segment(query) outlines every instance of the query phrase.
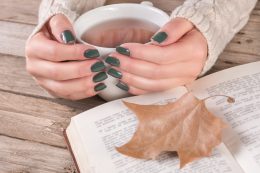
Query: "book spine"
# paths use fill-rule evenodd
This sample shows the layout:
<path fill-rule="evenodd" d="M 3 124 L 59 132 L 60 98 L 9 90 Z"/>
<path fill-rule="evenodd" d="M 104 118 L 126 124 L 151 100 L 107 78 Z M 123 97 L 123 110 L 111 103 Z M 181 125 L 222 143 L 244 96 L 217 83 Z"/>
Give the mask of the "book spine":
<path fill-rule="evenodd" d="M 80 173 L 80 170 L 78 165 L 74 154 L 69 141 L 67 135 L 66 130 L 66 128 L 63 132 L 64 137 L 66 145 L 67 145 L 67 149 L 68 149 L 71 155 L 74 162 L 75 166 L 77 170 L 77 173 Z"/>

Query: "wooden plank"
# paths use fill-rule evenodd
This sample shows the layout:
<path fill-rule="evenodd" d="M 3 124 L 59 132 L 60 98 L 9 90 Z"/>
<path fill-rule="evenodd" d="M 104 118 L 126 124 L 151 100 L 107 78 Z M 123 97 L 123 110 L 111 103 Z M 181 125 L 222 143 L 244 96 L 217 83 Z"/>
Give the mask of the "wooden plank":
<path fill-rule="evenodd" d="M 249 22 L 239 33 L 235 35 L 230 44 L 228 44 L 225 50 L 228 51 L 236 52 L 244 54 L 252 55 L 256 55 L 260 56 L 260 50 L 259 52 L 260 42 L 260 23 L 256 22 Z M 259 18 L 260 20 L 260 15 Z"/>
<path fill-rule="evenodd" d="M 51 98 L 48 93 L 38 86 L 31 76 L 26 72 L 25 67 L 25 59 L 20 57 L 7 55 L 0 54 L 1 63 L 0 64 L 0 75 L 2 76 L 0 82 L 0 89 L 19 93 L 44 97 Z"/>
<path fill-rule="evenodd" d="M 1 0 L 0 7 L 0 20 L 5 21 L 10 21 L 14 22 L 31 24 L 35 24 L 37 23 L 38 13 L 38 8 L 41 1 L 42 0 Z"/>
<path fill-rule="evenodd" d="M 220 57 L 214 66 L 207 74 L 209 74 L 222 70 L 233 67 L 239 65 L 253 62 L 258 61 L 260 61 L 260 56 L 256 55 L 250 55 L 241 53 L 225 51 L 220 56 Z"/>
<path fill-rule="evenodd" d="M 0 42 L 1 44 L 0 49 L 0 53 L 5 54 L 20 56 L 24 56 L 25 52 L 25 43 L 28 37 L 33 30 L 34 28 L 34 26 L 32 25 L 17 23 L 8 22 L 4 21 L 0 21 Z"/>
<path fill-rule="evenodd" d="M 0 172 L 3 173 L 51 173 L 49 172 L 55 173 L 59 173 L 63 172 L 72 173 L 75 171 L 69 152 L 65 149 L 58 148 L 33 142 L 22 140 L 7 137 L 0 135 Z"/>
<path fill-rule="evenodd" d="M 19 95 L 0 91 L 0 133 L 1 134 L 8 136 L 34 141 L 64 148 L 66 146 L 64 142 L 63 133 L 69 122 L 71 117 L 77 114 L 101 104 L 104 101 L 97 99 L 87 99 L 81 102 L 72 102 L 63 100 L 51 101 L 43 99 Z"/>

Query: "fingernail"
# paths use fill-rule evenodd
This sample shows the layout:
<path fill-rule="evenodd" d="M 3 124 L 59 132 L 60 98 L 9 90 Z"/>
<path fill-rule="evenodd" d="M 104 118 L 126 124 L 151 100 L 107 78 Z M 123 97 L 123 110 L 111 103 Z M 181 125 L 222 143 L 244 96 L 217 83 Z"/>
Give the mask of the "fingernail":
<path fill-rule="evenodd" d="M 122 73 L 113 68 L 110 68 L 107 73 L 113 77 L 120 79 L 122 78 Z"/>
<path fill-rule="evenodd" d="M 121 54 L 123 55 L 130 56 L 130 50 L 126 48 L 119 46 L 117 48 L 116 46 L 116 51 Z"/>
<path fill-rule="evenodd" d="M 91 59 L 96 58 L 100 56 L 99 51 L 95 49 L 88 49 L 90 50 L 86 50 L 84 53 L 84 56 L 89 59 Z"/>
<path fill-rule="evenodd" d="M 153 40 L 159 43 L 161 43 L 167 39 L 168 35 L 166 32 L 160 32 L 158 33 L 154 36 L 152 38 Z"/>
<path fill-rule="evenodd" d="M 103 90 L 107 88 L 107 86 L 103 83 L 99 83 L 101 84 L 97 84 L 94 88 L 95 92 L 98 92 Z"/>
<path fill-rule="evenodd" d="M 103 81 L 108 78 L 107 74 L 104 72 L 103 72 L 96 74 L 93 78 L 93 82 L 97 83 Z"/>
<path fill-rule="evenodd" d="M 120 66 L 120 62 L 119 59 L 118 59 L 114 57 L 108 56 L 105 60 L 105 62 L 113 66 L 119 67 Z"/>
<path fill-rule="evenodd" d="M 97 62 L 91 66 L 91 71 L 94 72 L 98 72 L 102 71 L 106 68 L 105 64 L 101 61 Z"/>
<path fill-rule="evenodd" d="M 117 87 L 125 91 L 129 91 L 129 89 L 128 85 L 120 81 L 116 84 Z"/>
<path fill-rule="evenodd" d="M 62 41 L 66 44 L 74 44 L 75 42 L 76 41 L 74 36 L 70 30 L 66 30 L 61 33 L 61 37 Z"/>

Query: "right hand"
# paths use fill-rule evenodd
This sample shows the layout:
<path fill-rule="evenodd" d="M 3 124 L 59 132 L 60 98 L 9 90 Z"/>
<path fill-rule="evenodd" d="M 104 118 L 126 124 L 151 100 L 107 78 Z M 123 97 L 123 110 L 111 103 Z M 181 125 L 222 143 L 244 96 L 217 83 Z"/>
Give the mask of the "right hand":
<path fill-rule="evenodd" d="M 106 79 L 107 75 L 103 72 L 105 69 L 104 63 L 97 59 L 99 55 L 98 51 L 94 48 L 83 44 L 75 44 L 75 40 L 73 28 L 68 19 L 63 14 L 59 14 L 52 17 L 46 25 L 42 29 L 42 30 L 35 35 L 27 42 L 26 49 L 26 66 L 27 70 L 35 79 L 39 85 L 48 91 L 51 95 L 62 98 L 73 100 L 77 100 L 82 99 L 96 95 L 96 94 L 107 87 L 101 82 Z"/>

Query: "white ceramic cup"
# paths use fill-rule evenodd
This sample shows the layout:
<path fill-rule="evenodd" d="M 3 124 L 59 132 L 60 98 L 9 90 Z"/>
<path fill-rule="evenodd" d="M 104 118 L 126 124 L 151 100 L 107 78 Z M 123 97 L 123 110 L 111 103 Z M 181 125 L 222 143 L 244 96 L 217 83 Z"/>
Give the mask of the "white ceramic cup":
<path fill-rule="evenodd" d="M 78 18 L 74 24 L 74 28 L 76 35 L 77 40 L 82 43 L 93 46 L 98 50 L 100 54 L 102 59 L 106 58 L 109 54 L 115 51 L 115 48 L 109 48 L 96 46 L 91 44 L 87 43 L 81 39 L 84 33 L 86 33 L 88 29 L 107 21 L 120 19 L 134 19 L 146 21 L 150 22 L 160 27 L 161 27 L 169 21 L 169 16 L 163 11 L 157 8 L 153 7 L 152 3 L 148 1 L 145 1 L 140 4 L 128 3 L 116 4 L 104 6 L 91 10 L 87 12 Z M 110 76 L 104 82 L 107 86 L 107 88 L 98 94 L 102 98 L 108 101 L 126 97 L 130 95 L 128 93 L 116 87 L 117 82 L 118 84 L 118 80 Z"/>

